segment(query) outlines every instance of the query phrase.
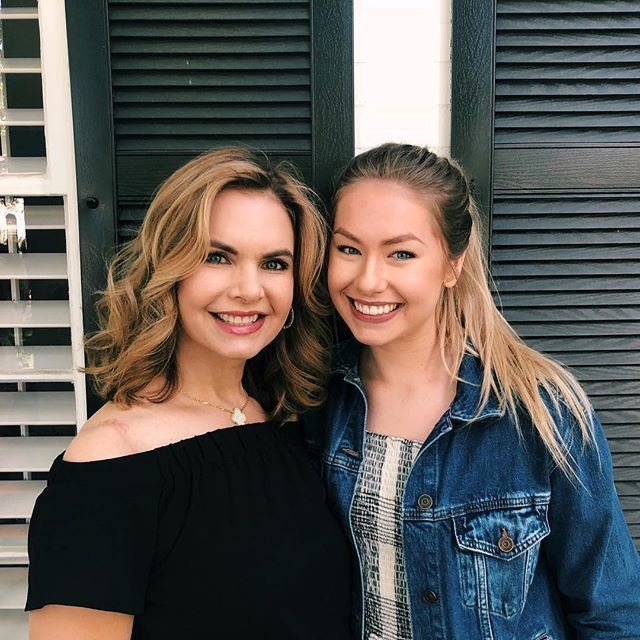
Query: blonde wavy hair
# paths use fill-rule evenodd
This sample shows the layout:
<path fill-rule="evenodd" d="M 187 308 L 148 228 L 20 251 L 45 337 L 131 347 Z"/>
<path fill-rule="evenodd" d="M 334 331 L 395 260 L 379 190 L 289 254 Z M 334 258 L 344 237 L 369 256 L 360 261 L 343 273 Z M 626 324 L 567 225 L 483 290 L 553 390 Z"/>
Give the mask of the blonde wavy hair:
<path fill-rule="evenodd" d="M 228 148 L 207 153 L 194 159 L 178 170 L 161 185 L 150 206 L 137 236 L 114 256 L 109 268 L 107 286 L 96 306 L 99 330 L 85 341 L 89 364 L 85 370 L 92 377 L 97 393 L 103 398 L 128 406 L 146 400 L 162 403 L 179 390 L 179 373 L 176 361 L 176 349 L 180 326 L 176 291 L 178 282 L 188 276 L 204 263 L 210 249 L 209 217 L 213 201 L 222 190 L 231 188 L 273 192 L 289 214 L 294 230 L 294 299 L 295 323 L 246 364 L 243 382 L 248 393 L 259 401 L 271 418 L 285 420 L 322 403 L 328 366 L 330 336 L 327 327 L 328 303 L 318 284 L 326 242 L 326 223 L 313 203 L 314 195 L 294 174 L 289 165 L 272 166 L 266 157 L 240 148 Z M 143 390 L 158 375 L 163 381 L 161 388 L 150 397 Z"/>
<path fill-rule="evenodd" d="M 451 261 L 466 252 L 461 274 L 452 288 L 443 287 L 436 309 L 436 330 L 442 359 L 450 374 L 459 380 L 458 372 L 465 352 L 479 357 L 483 366 L 481 401 L 472 420 L 481 413 L 493 391 L 499 400 L 501 409 L 510 412 L 518 432 L 522 433 L 518 415 L 518 407 L 526 411 L 554 461 L 566 474 L 577 479 L 573 457 L 570 452 L 570 444 L 563 435 L 544 400 L 544 396 L 550 398 L 557 415 L 561 415 L 560 404 L 564 404 L 576 420 L 585 446 L 594 442 L 592 409 L 588 397 L 575 377 L 560 363 L 528 346 L 507 322 L 494 303 L 490 287 L 491 282 L 482 245 L 479 213 L 470 192 L 469 184 L 460 166 L 454 161 L 438 156 L 427 148 L 405 144 L 386 143 L 355 157 L 339 178 L 333 210 L 345 188 L 361 179 L 380 179 L 394 181 L 411 189 L 426 201 L 441 233 L 442 246 Z M 454 364 L 451 371 L 446 355 L 452 356 Z"/>

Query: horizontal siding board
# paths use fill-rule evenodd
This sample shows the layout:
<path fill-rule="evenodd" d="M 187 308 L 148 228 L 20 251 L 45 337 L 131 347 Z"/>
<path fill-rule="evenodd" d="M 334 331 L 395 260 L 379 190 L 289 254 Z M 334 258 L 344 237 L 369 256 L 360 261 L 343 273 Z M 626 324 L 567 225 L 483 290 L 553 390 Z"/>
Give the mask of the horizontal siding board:
<path fill-rule="evenodd" d="M 608 393 L 616 395 L 600 396 L 597 399 L 597 407 L 603 414 L 603 420 L 609 424 L 624 424 L 632 422 L 640 425 L 640 395 L 633 393 L 629 395 L 624 395 L 621 389 L 610 387 Z M 640 439 L 640 430 L 637 435 Z"/>
<path fill-rule="evenodd" d="M 593 95 L 604 96 L 615 95 L 636 96 L 640 94 L 640 88 L 636 82 L 621 80 L 604 83 L 596 80 L 590 81 L 580 81 L 570 82 L 558 80 L 553 82 L 535 82 L 505 81 L 497 83 L 495 89 L 497 102 L 503 96 L 520 96 L 551 97 L 556 96 L 560 97 L 581 96 L 592 97 Z"/>
<path fill-rule="evenodd" d="M 552 30 L 546 31 L 539 31 L 521 32 L 510 30 L 498 34 L 498 40 L 499 46 L 542 47 L 556 47 L 561 48 L 569 46 L 578 46 L 588 48 L 596 48 L 600 46 L 627 46 L 632 47 L 638 45 L 637 34 L 632 30 L 608 30 L 602 33 L 594 33 L 578 31 L 563 33 Z"/>
<path fill-rule="evenodd" d="M 538 12 L 553 13 L 567 13 L 568 11 L 584 13 L 595 13 L 599 14 L 603 13 L 603 4 L 602 0 L 594 0 L 590 1 L 572 0 L 569 7 L 566 2 L 558 2 L 558 0 L 500 0 L 497 5 L 497 13 L 500 15 L 507 14 L 526 14 Z M 607 0 L 606 5 L 606 11 L 613 13 L 634 13 L 638 12 L 637 0 Z"/>
<path fill-rule="evenodd" d="M 303 103 L 299 104 L 293 104 L 264 104 L 224 105 L 188 104 L 179 106 L 174 104 L 149 104 L 139 105 L 131 104 L 115 105 L 115 115 L 123 121 L 139 119 L 146 120 L 154 119 L 177 120 L 187 119 L 192 120 L 239 120 L 248 119 L 255 120 L 279 118 L 284 120 L 289 119 L 304 119 L 309 120 L 311 116 L 311 105 Z"/>
<path fill-rule="evenodd" d="M 230 145 L 244 145 L 254 148 L 267 149 L 271 152 L 282 152 L 287 153 L 298 152 L 311 153 L 311 143 L 308 137 L 285 136 L 281 135 L 276 139 L 270 136 L 243 135 L 230 133 L 222 135 L 217 135 L 215 141 L 198 136 L 179 135 L 174 137 L 161 136 L 157 138 L 143 139 L 137 137 L 130 139 L 124 135 L 119 141 L 116 163 L 121 159 L 123 153 L 157 153 L 166 152 L 172 155 L 195 154 Z"/>
<path fill-rule="evenodd" d="M 620 291 L 624 290 L 633 291 L 640 291 L 640 278 L 607 275 L 598 278 L 579 276 L 572 278 L 557 277 L 551 278 L 540 278 L 532 277 L 526 278 L 496 279 L 497 288 L 500 295 L 507 293 L 514 293 L 533 292 L 543 290 L 551 292 L 559 291 L 564 292 L 569 291 Z"/>
<path fill-rule="evenodd" d="M 610 441 L 611 440 L 622 438 L 639 438 L 639 426 L 637 422 L 633 423 L 617 424 L 612 424 L 610 423 L 605 425 L 606 434 Z M 617 387 L 621 382 L 617 382 L 615 386 Z"/>
<path fill-rule="evenodd" d="M 581 80 L 595 80 L 602 81 L 636 79 L 640 78 L 640 64 L 630 64 L 621 61 L 615 64 L 558 64 L 532 64 L 500 65 L 496 67 L 496 80 L 522 80 L 526 81 L 535 80 L 570 81 Z"/>
<path fill-rule="evenodd" d="M 112 70 L 123 71 L 155 71 L 162 70 L 169 71 L 173 70 L 190 71 L 238 71 L 267 70 L 281 72 L 291 70 L 310 70 L 310 60 L 308 55 L 300 54 L 261 54 L 258 59 L 255 54 L 207 55 L 183 54 L 181 55 L 167 55 L 145 56 L 137 54 L 129 56 L 121 55 L 112 57 Z"/>
<path fill-rule="evenodd" d="M 589 322 L 575 323 L 563 321 L 540 323 L 520 323 L 511 321 L 511 324 L 520 336 L 527 338 L 570 337 L 593 337 L 617 335 L 630 336 L 640 336 L 640 322 Z"/>
<path fill-rule="evenodd" d="M 573 356 L 578 357 L 595 354 L 597 350 L 601 358 L 603 353 L 612 358 L 625 358 L 627 364 L 640 364 L 640 336 L 634 341 L 627 336 L 602 336 L 595 340 L 590 337 L 574 336 L 570 341 L 563 337 L 535 338 L 529 339 L 528 343 L 533 345 L 538 349 L 550 353 L 559 353 L 570 348 Z M 635 347 L 639 353 L 633 353 Z"/>
<path fill-rule="evenodd" d="M 614 474 L 616 481 L 636 481 L 639 476 L 637 464 L 637 455 L 634 460 L 633 455 L 625 454 L 616 454 L 614 457 Z M 635 521 L 640 524 L 640 517 Z M 623 462 L 627 464 L 622 464 Z"/>
<path fill-rule="evenodd" d="M 570 231 L 578 228 L 583 229 L 591 229 L 603 231 L 611 229 L 640 229 L 640 215 L 628 215 L 612 212 L 608 215 L 565 215 L 543 214 L 537 211 L 535 217 L 531 217 L 530 210 L 525 216 L 505 215 L 495 216 L 492 222 L 494 233 L 502 231 L 537 230 L 547 230 L 554 233 Z"/>
<path fill-rule="evenodd" d="M 514 323 L 532 322 L 547 323 L 574 322 L 591 323 L 606 321 L 615 321 L 626 322 L 640 319 L 640 308 L 634 307 L 611 308 L 591 306 L 592 307 L 560 307 L 556 309 L 511 309 L 506 316 L 509 322 Z"/>
<path fill-rule="evenodd" d="M 606 365 L 599 364 L 597 365 L 576 365 L 570 367 L 580 381 L 591 382 L 608 383 L 622 381 L 636 381 L 640 379 L 640 366 L 630 365 L 624 365 L 613 367 L 608 364 Z"/>
<path fill-rule="evenodd" d="M 552 307 L 605 305 L 611 306 L 640 305 L 640 292 L 609 292 L 587 293 L 537 292 L 521 294 L 513 293 L 501 295 L 499 300 L 504 308 L 517 307 L 521 308 L 547 306 Z"/>
<path fill-rule="evenodd" d="M 237 121 L 202 119 L 195 120 L 175 118 L 171 120 L 159 118 L 151 121 L 146 120 L 138 121 L 119 121 L 118 133 L 121 137 L 130 136 L 141 136 L 160 137 L 176 135 L 176 129 L 179 128 L 179 136 L 184 139 L 189 136 L 209 136 L 213 137 L 235 135 L 244 137 L 267 136 L 311 136 L 311 126 L 309 121 L 262 119 L 247 121 Z"/>
<path fill-rule="evenodd" d="M 619 407 L 618 406 L 624 407 L 624 404 L 616 404 L 616 402 L 623 403 L 627 400 L 627 396 L 635 396 L 631 399 L 636 404 L 640 395 L 640 379 L 628 381 L 618 381 L 614 387 L 608 382 L 593 382 L 585 383 L 585 387 L 590 396 L 597 397 L 597 402 L 608 402 L 603 408 Z M 609 397 L 609 394 L 615 392 L 615 396 Z"/>
<path fill-rule="evenodd" d="M 523 63 L 527 64 L 542 63 L 557 64 L 559 57 L 564 64 L 575 63 L 579 64 L 589 62 L 597 64 L 602 63 L 618 63 L 622 62 L 631 63 L 640 62 L 640 50 L 626 47 L 615 47 L 601 46 L 591 49 L 579 47 L 564 47 L 560 49 L 553 47 L 539 47 L 533 48 L 514 46 L 507 47 L 499 46 L 496 51 L 496 64 L 501 65 L 508 63 Z"/>
<path fill-rule="evenodd" d="M 640 230 L 601 230 L 595 229 L 588 231 L 581 231 L 575 227 L 571 233 L 559 233 L 555 230 L 546 231 L 522 230 L 511 232 L 500 232 L 494 234 L 493 242 L 495 247 L 539 245 L 543 246 L 570 245 L 578 244 L 582 245 L 633 244 L 640 244 Z M 640 220 L 636 219 L 636 225 Z"/>
<path fill-rule="evenodd" d="M 607 112 L 621 113 L 628 112 L 637 114 L 640 110 L 640 95 L 626 96 L 618 96 L 614 95 L 606 96 L 547 96 L 531 95 L 523 97 L 517 96 L 501 97 L 496 100 L 495 110 L 496 114 L 513 113 L 530 113 L 534 114 L 543 113 L 565 112 L 574 114 L 578 112 L 589 113 L 597 113 L 602 119 Z"/>
<path fill-rule="evenodd" d="M 207 21 L 257 21 L 280 20 L 286 21 L 297 20 L 309 20 L 309 7 L 307 3 L 297 5 L 285 3 L 279 4 L 252 4 L 249 11 L 237 3 L 224 4 L 220 3 L 211 3 L 196 5 L 182 2 L 174 4 L 160 5 L 150 2 L 148 6 L 135 7 L 128 3 L 125 7 L 112 3 L 109 18 L 112 23 L 135 21 L 139 22 L 167 22 L 174 24 L 188 20 Z"/>
<path fill-rule="evenodd" d="M 617 190 L 627 194 L 630 190 L 640 188 L 640 155 L 638 147 L 609 147 L 584 149 L 580 148 L 540 148 L 516 149 L 502 148 L 498 146 L 495 151 L 494 160 L 494 187 L 495 191 L 549 190 L 553 189 L 568 192 L 584 189 L 594 190 Z"/>
<path fill-rule="evenodd" d="M 201 38 L 205 39 L 219 37 L 227 39 L 232 38 L 249 38 L 260 37 L 264 38 L 279 37 L 307 37 L 311 34 L 308 20 L 288 21 L 243 21 L 203 22 L 195 21 L 179 21 L 164 23 L 119 21 L 111 24 L 110 33 L 112 38 L 135 38 L 158 37 L 158 30 L 162 28 L 162 38 Z"/>
<path fill-rule="evenodd" d="M 601 13 L 593 14 L 580 12 L 572 7 L 570 12 L 551 14 L 544 12 L 533 12 L 526 15 L 510 15 L 499 12 L 496 26 L 498 31 L 519 32 L 558 32 L 562 36 L 570 37 L 575 31 L 604 32 L 603 40 L 607 39 L 614 32 L 625 32 L 640 29 L 640 13 L 634 12 L 614 13 L 607 7 L 602 7 Z"/>
<path fill-rule="evenodd" d="M 536 143 L 543 143 L 573 144 L 590 142 L 591 144 L 640 143 L 640 130 L 635 130 L 630 133 L 623 129 L 615 128 L 608 129 L 591 127 L 585 128 L 563 128 L 559 134 L 556 130 L 541 130 L 536 133 Z M 523 144 L 531 141 L 532 135 L 530 130 L 513 129 L 508 131 L 502 130 L 496 133 L 496 144 Z"/>
<path fill-rule="evenodd" d="M 553 196 L 536 194 L 528 196 L 499 197 L 495 199 L 493 211 L 496 215 L 501 214 L 535 216 L 549 214 L 553 215 L 579 213 L 583 220 L 584 214 L 595 213 L 617 216 L 622 213 L 640 213 L 640 194 L 617 194 L 613 196 L 598 194 L 591 194 L 587 196 L 579 196 L 568 194 Z M 637 220 L 640 225 L 640 214 Z"/>
<path fill-rule="evenodd" d="M 223 56 L 236 55 L 272 55 L 277 52 L 283 55 L 298 53 L 310 53 L 310 42 L 308 37 L 292 37 L 283 36 L 279 37 L 240 39 L 229 39 L 221 38 L 213 40 L 182 38 L 168 38 L 152 37 L 141 40 L 137 39 L 111 39 L 111 54 L 116 60 L 127 54 L 146 57 L 152 54 L 158 54 L 163 57 L 175 55 L 204 54 L 208 56 L 217 55 Z"/>
<path fill-rule="evenodd" d="M 124 72 L 114 76 L 113 81 L 114 88 L 133 86 L 140 88 L 145 87 L 183 87 L 193 92 L 202 87 L 242 87 L 246 86 L 255 87 L 294 87 L 301 86 L 308 87 L 310 83 L 310 73 L 306 71 L 256 71 L 229 73 L 219 73 L 193 71 L 183 72 L 166 72 L 162 71 L 146 72 Z"/>
<path fill-rule="evenodd" d="M 240 86 L 238 87 L 199 87 L 197 91 L 188 91 L 183 87 L 170 87 L 159 89 L 146 87 L 142 89 L 135 87 L 122 87 L 114 89 L 114 102 L 116 106 L 122 104 L 145 104 L 168 103 L 178 105 L 181 109 L 182 103 L 195 104 L 237 104 L 241 106 L 245 104 L 271 104 L 311 102 L 311 95 L 308 87 L 293 87 L 268 86 L 258 87 Z"/>
<path fill-rule="evenodd" d="M 640 453 L 640 436 L 635 438 L 613 439 L 609 441 L 609 446 L 612 453 Z"/>
<path fill-rule="evenodd" d="M 538 261 L 526 262 L 514 262 L 494 263 L 492 271 L 494 278 L 500 278 L 516 276 L 533 276 L 535 271 L 535 276 L 549 276 L 554 277 L 561 273 L 566 276 L 578 275 L 585 276 L 591 276 L 606 275 L 610 276 L 623 275 L 640 275 L 640 263 L 636 260 L 619 260 L 615 262 L 596 262 L 592 260 L 585 262 L 567 262 L 566 259 L 544 261 L 545 256 L 543 254 Z"/>
<path fill-rule="evenodd" d="M 640 247 L 633 245 L 607 245 L 603 246 L 599 245 L 578 247 L 570 246 L 521 247 L 504 249 L 499 247 L 495 249 L 493 254 L 497 262 L 514 261 L 533 261 L 541 259 L 547 261 L 594 260 L 640 260 Z"/>

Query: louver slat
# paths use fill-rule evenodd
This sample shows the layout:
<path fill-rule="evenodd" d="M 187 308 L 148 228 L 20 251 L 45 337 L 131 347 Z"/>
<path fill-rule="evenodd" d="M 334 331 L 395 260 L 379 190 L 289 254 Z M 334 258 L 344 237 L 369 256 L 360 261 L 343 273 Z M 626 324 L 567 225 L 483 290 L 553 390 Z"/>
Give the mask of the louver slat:
<path fill-rule="evenodd" d="M 146 204 L 159 183 L 178 166 L 197 154 L 220 146 L 241 145 L 261 149 L 278 158 L 293 160 L 306 175 L 311 162 L 312 127 L 311 108 L 311 31 L 310 2 L 193 2 L 182 5 L 164 2 L 109 0 L 109 13 L 120 241 L 134 234 L 140 217 L 130 212 Z"/>
<path fill-rule="evenodd" d="M 637 34 L 640 27 L 640 13 L 636 3 L 634 12 L 632 4 L 606 3 L 527 2 L 517 6 L 508 2 L 498 2 L 496 66 L 496 117 L 495 140 L 498 145 L 522 144 L 581 143 L 613 144 L 634 142 L 640 144 L 640 103 L 638 99 L 640 71 L 640 45 Z"/>

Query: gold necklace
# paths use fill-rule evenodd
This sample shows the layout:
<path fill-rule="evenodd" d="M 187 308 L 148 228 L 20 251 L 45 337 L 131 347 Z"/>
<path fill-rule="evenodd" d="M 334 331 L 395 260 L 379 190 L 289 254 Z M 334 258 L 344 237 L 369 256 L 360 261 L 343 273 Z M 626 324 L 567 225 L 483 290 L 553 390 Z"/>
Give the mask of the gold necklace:
<path fill-rule="evenodd" d="M 249 396 L 247 395 L 243 405 L 240 407 L 234 407 L 230 409 L 224 407 L 192 396 L 181 390 L 179 392 L 186 397 L 191 400 L 206 406 L 211 406 L 230 414 L 232 422 L 236 425 L 243 425 L 247 423 L 247 418 L 244 411 L 249 401 Z"/>

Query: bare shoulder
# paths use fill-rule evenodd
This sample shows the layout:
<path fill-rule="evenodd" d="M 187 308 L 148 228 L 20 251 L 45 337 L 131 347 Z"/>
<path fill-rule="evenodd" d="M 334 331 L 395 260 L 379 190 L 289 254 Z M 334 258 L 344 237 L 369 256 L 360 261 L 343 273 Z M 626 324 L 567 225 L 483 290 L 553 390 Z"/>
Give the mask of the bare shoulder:
<path fill-rule="evenodd" d="M 138 428 L 141 412 L 138 407 L 121 407 L 109 401 L 85 423 L 68 447 L 64 455 L 64 460 L 71 462 L 84 462 L 114 458 L 136 453 L 135 440 L 135 433 Z"/>

